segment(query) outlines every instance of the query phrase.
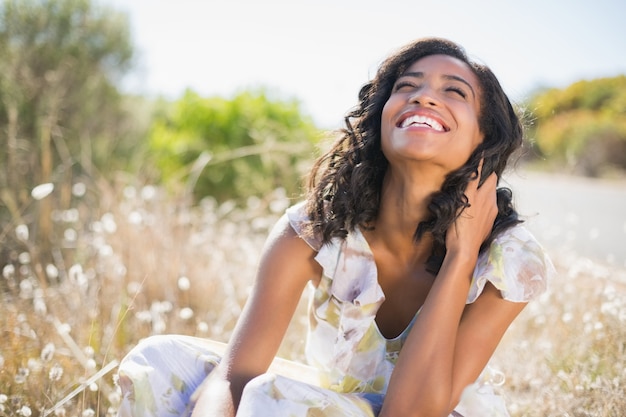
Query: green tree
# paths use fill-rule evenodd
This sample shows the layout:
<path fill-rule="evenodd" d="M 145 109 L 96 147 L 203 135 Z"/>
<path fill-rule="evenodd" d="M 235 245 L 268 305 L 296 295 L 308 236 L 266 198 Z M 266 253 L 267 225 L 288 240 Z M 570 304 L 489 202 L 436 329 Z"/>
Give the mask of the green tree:
<path fill-rule="evenodd" d="M 183 179 L 196 198 L 211 196 L 219 201 L 264 195 L 279 187 L 283 188 L 291 195 L 298 192 L 302 183 L 304 167 L 311 159 L 319 132 L 309 118 L 301 113 L 298 101 L 273 100 L 265 91 L 243 92 L 230 99 L 216 97 L 204 98 L 188 90 L 181 99 L 173 103 L 169 110 L 156 117 L 150 135 L 150 148 L 155 157 L 164 179 L 170 183 Z"/>
<path fill-rule="evenodd" d="M 4 245 L 11 235 L 9 231 L 17 223 L 28 224 L 41 252 L 45 253 L 53 236 L 51 213 L 53 208 L 64 209 L 69 207 L 72 196 L 71 187 L 80 173 L 90 176 L 126 163 L 128 151 L 137 146 L 130 118 L 126 117 L 128 105 L 115 87 L 121 76 L 131 68 L 133 49 L 130 41 L 128 20 L 126 16 L 104 7 L 97 7 L 89 0 L 4 0 L 0 5 L 0 134 L 2 145 L 0 149 L 0 218 L 2 226 L 0 233 Z M 43 183 L 54 183 L 53 195 L 34 203 L 30 194 L 34 186 Z"/>
<path fill-rule="evenodd" d="M 547 158 L 559 168 L 591 176 L 600 176 L 608 171 L 617 170 L 626 170 L 626 74 L 617 77 L 578 81 L 564 89 L 551 89 L 538 93 L 533 97 L 528 106 L 533 115 L 535 122 L 530 133 L 540 154 Z"/>

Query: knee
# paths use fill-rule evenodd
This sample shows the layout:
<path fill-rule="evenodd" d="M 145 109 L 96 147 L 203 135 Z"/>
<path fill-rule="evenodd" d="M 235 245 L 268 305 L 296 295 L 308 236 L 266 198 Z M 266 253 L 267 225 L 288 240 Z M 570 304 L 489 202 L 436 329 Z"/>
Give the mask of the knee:
<path fill-rule="evenodd" d="M 247 383 L 245 387 L 244 392 L 247 390 L 252 391 L 266 391 L 275 385 L 276 381 L 279 377 L 275 374 L 271 373 L 264 373 L 252 379 Z"/>
<path fill-rule="evenodd" d="M 157 336 L 151 336 L 142 340 L 129 351 L 120 362 L 117 373 L 118 383 L 123 395 L 127 395 L 134 392 L 135 385 L 143 386 L 150 380 L 158 369 L 156 365 L 161 363 L 160 357 L 165 351 L 164 346 L 169 343 L 166 336 L 159 335 Z"/>
<path fill-rule="evenodd" d="M 119 366 L 117 374 L 122 397 L 119 416 L 136 415 L 156 416 L 167 415 L 181 415 L 185 409 L 191 395 L 217 362 L 216 357 L 208 355 L 181 337 L 166 335 L 156 335 L 142 340 L 124 357 Z"/>
<path fill-rule="evenodd" d="M 171 343 L 170 337 L 163 335 L 156 335 L 154 336 L 150 336 L 142 340 L 129 351 L 122 360 L 120 366 L 121 367 L 128 362 L 147 364 L 151 362 L 151 358 L 157 357 L 162 355 L 162 353 L 168 350 L 163 348 Z"/>
<path fill-rule="evenodd" d="M 271 373 L 264 373 L 250 380 L 245 386 L 241 398 L 240 405 L 255 403 L 258 398 L 263 397 L 271 396 L 275 391 L 277 379 L 280 378 L 276 375 Z"/>

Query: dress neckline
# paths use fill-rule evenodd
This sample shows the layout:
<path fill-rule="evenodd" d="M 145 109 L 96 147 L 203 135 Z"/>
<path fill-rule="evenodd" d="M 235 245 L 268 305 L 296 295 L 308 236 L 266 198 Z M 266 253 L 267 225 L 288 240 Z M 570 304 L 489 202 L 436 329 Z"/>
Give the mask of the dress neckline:
<path fill-rule="evenodd" d="M 394 342 L 405 339 L 409 332 L 413 326 L 416 319 L 421 310 L 421 305 L 408 324 L 398 335 L 391 338 L 385 337 L 379 327 L 376 319 L 379 307 L 386 298 L 385 294 L 378 280 L 378 271 L 373 252 L 367 240 L 357 225 L 355 227 L 353 233 L 355 239 L 367 249 L 369 255 L 369 261 L 376 277 L 376 285 L 383 296 L 382 302 L 379 305 L 374 315 L 373 324 L 377 334 L 388 344 Z"/>

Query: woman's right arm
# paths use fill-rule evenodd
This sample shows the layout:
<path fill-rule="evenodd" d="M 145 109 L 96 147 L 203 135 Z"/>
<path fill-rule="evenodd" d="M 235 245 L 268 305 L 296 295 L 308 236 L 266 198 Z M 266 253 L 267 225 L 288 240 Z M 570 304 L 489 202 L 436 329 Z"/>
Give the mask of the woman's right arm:
<path fill-rule="evenodd" d="M 273 228 L 265 245 L 251 294 L 238 321 L 222 360 L 195 394 L 197 400 L 192 417 L 234 416 L 245 385 L 253 378 L 266 372 L 277 352 L 306 285 L 310 281 L 317 283 L 322 273 L 321 267 L 314 259 L 316 252 L 302 239 L 295 232 L 284 215 Z"/>

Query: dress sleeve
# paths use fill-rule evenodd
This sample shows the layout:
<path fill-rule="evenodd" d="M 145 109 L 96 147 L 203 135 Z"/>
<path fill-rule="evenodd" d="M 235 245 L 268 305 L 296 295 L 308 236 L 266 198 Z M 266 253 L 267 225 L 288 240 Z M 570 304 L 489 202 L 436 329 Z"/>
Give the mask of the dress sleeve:
<path fill-rule="evenodd" d="M 310 221 L 305 208 L 305 202 L 303 201 L 289 207 L 285 212 L 291 226 L 300 238 L 301 238 L 313 249 L 318 252 L 322 246 L 320 236 L 316 236 L 307 231 L 307 223 Z"/>
<path fill-rule="evenodd" d="M 555 274 L 555 269 L 549 257 L 536 239 L 525 227 L 518 225 L 507 230 L 497 237 L 488 249 L 480 255 L 475 268 L 469 293 L 466 303 L 473 303 L 482 292 L 487 282 L 495 286 L 501 293 L 504 299 L 515 302 L 527 302 L 537 297 L 546 291 L 550 280 Z"/>

